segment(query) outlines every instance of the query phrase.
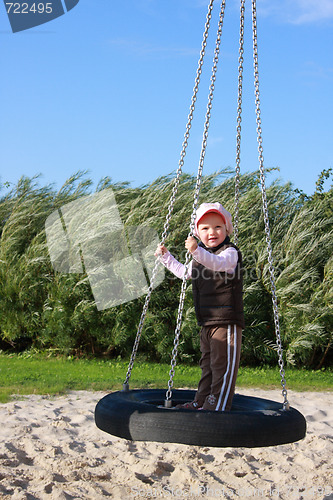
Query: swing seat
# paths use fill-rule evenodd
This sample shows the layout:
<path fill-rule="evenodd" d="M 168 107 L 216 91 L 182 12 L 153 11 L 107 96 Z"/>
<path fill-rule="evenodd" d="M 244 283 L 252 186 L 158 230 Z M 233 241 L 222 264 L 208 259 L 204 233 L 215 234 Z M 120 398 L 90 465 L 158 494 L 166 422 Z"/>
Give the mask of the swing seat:
<path fill-rule="evenodd" d="M 120 391 L 108 394 L 99 401 L 95 409 L 95 421 L 98 428 L 112 435 L 122 438 L 135 441 L 149 441 L 164 442 L 213 447 L 246 447 L 250 448 L 272 446 L 294 442 L 304 438 L 306 431 L 306 422 L 304 416 L 294 408 L 285 411 L 280 403 L 265 399 L 235 394 L 230 412 L 220 412 L 203 410 L 195 411 L 177 408 L 168 409 L 164 407 L 165 390 L 140 390 Z M 195 391 L 191 390 L 172 390 L 172 401 L 174 406 L 194 399 Z"/>

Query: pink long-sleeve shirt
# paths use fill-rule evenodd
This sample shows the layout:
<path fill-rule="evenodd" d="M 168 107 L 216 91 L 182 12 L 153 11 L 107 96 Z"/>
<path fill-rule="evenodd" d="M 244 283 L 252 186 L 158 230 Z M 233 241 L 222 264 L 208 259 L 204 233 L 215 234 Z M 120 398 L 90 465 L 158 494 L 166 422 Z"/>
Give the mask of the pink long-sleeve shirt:
<path fill-rule="evenodd" d="M 193 259 L 204 266 L 214 271 L 219 272 L 234 273 L 238 260 L 238 254 L 236 249 L 232 247 L 228 247 L 227 249 L 213 253 L 209 252 L 203 248 L 198 246 L 192 254 Z M 160 256 L 160 260 L 165 267 L 177 277 L 183 280 L 185 269 L 185 265 L 181 263 L 168 251 L 165 254 Z M 192 261 L 190 261 L 187 271 L 186 278 L 189 279 L 192 275 Z"/>

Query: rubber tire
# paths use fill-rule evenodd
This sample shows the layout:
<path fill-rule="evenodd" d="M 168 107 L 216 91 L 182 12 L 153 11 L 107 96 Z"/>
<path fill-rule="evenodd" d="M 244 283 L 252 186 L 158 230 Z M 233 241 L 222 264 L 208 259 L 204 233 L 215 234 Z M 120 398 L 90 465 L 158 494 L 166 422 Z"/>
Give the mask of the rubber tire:
<path fill-rule="evenodd" d="M 259 398 L 235 394 L 231 412 L 194 411 L 183 409 L 171 409 L 163 408 L 166 390 L 132 390 L 111 393 L 107 395 L 98 402 L 95 409 L 95 421 L 98 428 L 112 435 L 135 441 L 149 441 L 179 443 L 191 445 L 214 447 L 262 447 L 279 445 L 297 441 L 304 438 L 306 433 L 306 422 L 304 416 L 294 408 L 284 411 L 281 403 Z M 172 390 L 172 405 L 194 400 L 195 391 L 187 390 Z"/>

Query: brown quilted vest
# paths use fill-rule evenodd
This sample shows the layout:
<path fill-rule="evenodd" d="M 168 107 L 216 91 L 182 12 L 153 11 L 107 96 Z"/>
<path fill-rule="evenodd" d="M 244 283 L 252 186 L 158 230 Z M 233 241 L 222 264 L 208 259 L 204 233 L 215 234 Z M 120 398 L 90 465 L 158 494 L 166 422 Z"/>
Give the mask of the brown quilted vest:
<path fill-rule="evenodd" d="M 237 324 L 244 329 L 243 294 L 243 277 L 242 256 L 239 250 L 227 237 L 222 244 L 215 248 L 211 249 L 203 247 L 211 253 L 219 253 L 229 247 L 235 248 L 238 253 L 238 262 L 235 270 L 232 274 L 214 271 L 193 260 L 192 267 L 192 283 L 194 302 L 198 324 L 201 326 Z"/>

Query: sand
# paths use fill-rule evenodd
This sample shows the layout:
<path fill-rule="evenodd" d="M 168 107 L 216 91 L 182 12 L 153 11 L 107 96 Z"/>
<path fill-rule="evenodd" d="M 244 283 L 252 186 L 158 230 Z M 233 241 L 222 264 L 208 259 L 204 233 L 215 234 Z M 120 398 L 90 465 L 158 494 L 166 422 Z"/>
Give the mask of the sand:
<path fill-rule="evenodd" d="M 288 397 L 291 405 L 301 411 L 306 418 L 308 427 L 306 439 L 296 443 L 266 448 L 211 448 L 165 443 L 143 442 L 133 442 L 114 437 L 99 430 L 94 423 L 94 409 L 97 402 L 106 393 L 79 391 L 61 397 L 29 396 L 0 405 L 1 424 L 0 431 L 0 499 L 36 499 L 89 499 L 96 500 L 108 497 L 119 499 L 140 498 L 234 498 L 333 499 L 332 459 L 333 455 L 332 429 L 333 423 L 333 392 L 298 393 L 290 391 Z M 281 401 L 280 392 L 251 389 L 236 392 Z"/>

